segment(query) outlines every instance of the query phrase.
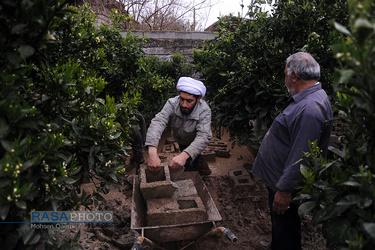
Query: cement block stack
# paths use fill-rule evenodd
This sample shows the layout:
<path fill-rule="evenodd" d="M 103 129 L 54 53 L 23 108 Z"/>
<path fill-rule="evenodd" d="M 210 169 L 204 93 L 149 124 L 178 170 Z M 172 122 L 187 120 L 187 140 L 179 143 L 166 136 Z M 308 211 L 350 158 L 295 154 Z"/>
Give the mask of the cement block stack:
<path fill-rule="evenodd" d="M 207 218 L 207 214 L 206 209 L 200 197 L 199 196 L 193 181 L 189 179 L 178 180 L 172 181 L 171 174 L 169 167 L 166 165 L 162 167 L 161 172 L 157 175 L 155 175 L 148 170 L 146 166 L 142 166 L 139 177 L 140 179 L 140 189 L 147 206 L 147 217 L 146 215 L 147 226 L 173 225 L 197 222 L 204 222 Z"/>

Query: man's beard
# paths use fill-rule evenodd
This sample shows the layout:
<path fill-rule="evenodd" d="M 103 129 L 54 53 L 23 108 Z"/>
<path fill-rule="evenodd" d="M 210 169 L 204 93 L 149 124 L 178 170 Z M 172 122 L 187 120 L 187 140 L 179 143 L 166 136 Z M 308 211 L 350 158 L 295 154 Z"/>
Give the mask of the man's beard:
<path fill-rule="evenodd" d="M 180 105 L 180 109 L 182 114 L 186 115 L 190 115 L 191 113 L 194 109 L 196 105 L 196 102 L 193 107 L 190 108 L 192 109 L 184 108 Z"/>
<path fill-rule="evenodd" d="M 285 85 L 287 88 L 289 94 L 293 96 L 293 95 L 297 94 L 296 91 L 296 89 L 292 82 L 292 81 L 289 80 L 287 84 L 286 82 Z"/>

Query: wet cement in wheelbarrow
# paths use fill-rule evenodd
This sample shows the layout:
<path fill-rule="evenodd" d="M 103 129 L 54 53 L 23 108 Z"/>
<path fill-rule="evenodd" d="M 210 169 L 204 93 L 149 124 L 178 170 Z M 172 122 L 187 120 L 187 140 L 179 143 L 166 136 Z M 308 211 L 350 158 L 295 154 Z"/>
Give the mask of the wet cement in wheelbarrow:
<path fill-rule="evenodd" d="M 228 228 L 234 234 L 238 237 L 238 242 L 233 244 L 223 236 L 216 237 L 212 237 L 198 244 L 193 244 L 189 249 L 226 249 L 230 250 L 250 249 L 259 250 L 264 249 L 260 243 L 262 241 L 269 242 L 271 239 L 271 227 L 267 197 L 268 193 L 263 182 L 251 174 L 251 165 L 253 161 L 253 157 L 248 148 L 235 146 L 237 147 L 230 148 L 231 154 L 230 158 L 216 158 L 216 162 L 208 162 L 213 174 L 202 178 L 210 193 L 222 217 L 222 221 L 216 223 L 216 226 Z M 105 202 L 98 207 L 99 210 L 108 211 L 114 211 L 114 224 L 83 224 L 73 229 L 61 232 L 62 236 L 69 234 L 74 235 L 79 229 L 81 232 L 80 239 L 80 243 L 83 249 L 130 249 L 134 242 L 134 233 L 130 228 L 132 186 L 130 182 L 130 178 L 125 178 L 125 185 L 120 187 L 120 192 L 114 190 L 105 196 Z M 322 237 L 320 227 L 312 225 L 308 218 L 302 219 L 302 243 L 303 249 L 314 250 L 327 249 L 325 246 L 326 242 Z M 237 192 L 233 192 L 232 185 L 228 175 L 229 170 L 237 169 L 243 167 L 250 173 L 254 183 L 253 188 Z M 190 242 L 173 242 L 162 246 L 171 249 L 178 249 L 188 244 Z M 86 184 L 82 187 L 89 192 L 94 188 L 92 184 Z M 224 134 L 225 135 L 219 139 L 228 142 L 228 135 Z M 134 174 L 134 169 L 129 171 L 129 175 Z M 151 249 L 149 246 L 145 246 L 141 249 Z"/>

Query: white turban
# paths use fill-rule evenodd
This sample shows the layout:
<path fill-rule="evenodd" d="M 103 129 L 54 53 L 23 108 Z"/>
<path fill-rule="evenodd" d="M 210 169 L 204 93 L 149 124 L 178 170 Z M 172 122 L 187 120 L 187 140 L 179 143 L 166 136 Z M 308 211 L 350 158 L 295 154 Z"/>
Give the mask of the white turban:
<path fill-rule="evenodd" d="M 181 77 L 178 81 L 177 86 L 177 90 L 181 91 L 194 95 L 196 95 L 204 97 L 206 92 L 206 88 L 202 82 L 189 77 Z"/>

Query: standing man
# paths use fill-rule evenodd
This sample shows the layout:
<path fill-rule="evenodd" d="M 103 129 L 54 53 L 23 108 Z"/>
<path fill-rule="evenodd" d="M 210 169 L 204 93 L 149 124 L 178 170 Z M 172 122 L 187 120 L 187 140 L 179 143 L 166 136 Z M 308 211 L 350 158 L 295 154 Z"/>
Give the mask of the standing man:
<path fill-rule="evenodd" d="M 174 139 L 179 145 L 182 152 L 173 158 L 169 164 L 171 170 L 176 170 L 185 167 L 185 171 L 198 171 L 202 175 L 208 175 L 212 173 L 207 164 L 200 155 L 203 150 L 207 147 L 212 136 L 211 127 L 211 111 L 207 103 L 201 98 L 205 96 L 206 89 L 202 82 L 189 77 L 182 77 L 178 80 L 177 87 L 179 95 L 173 98 L 168 99 L 162 110 L 153 118 L 147 132 L 145 146 L 147 146 L 149 155 L 148 164 L 149 171 L 156 173 L 160 172 L 161 165 L 161 161 L 157 153 L 157 146 L 164 130 L 169 122 L 171 123 L 172 135 Z"/>
<path fill-rule="evenodd" d="M 302 152 L 310 152 L 308 142 L 316 140 L 324 156 L 326 156 L 332 127 L 332 123 L 328 121 L 333 117 L 330 101 L 320 82 L 320 66 L 310 54 L 300 52 L 290 56 L 286 61 L 285 74 L 285 84 L 291 97 L 285 109 L 276 117 L 262 142 L 257 156 L 253 165 L 252 171 L 266 183 L 269 193 L 269 202 L 272 226 L 272 241 L 269 249 L 278 250 L 292 250 L 301 249 L 301 225 L 298 213 L 298 204 L 290 203 L 296 192 L 296 188 L 303 180 L 299 165 L 295 163 L 302 158 Z"/>

